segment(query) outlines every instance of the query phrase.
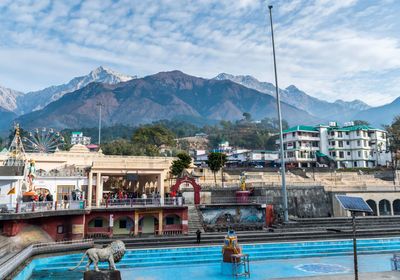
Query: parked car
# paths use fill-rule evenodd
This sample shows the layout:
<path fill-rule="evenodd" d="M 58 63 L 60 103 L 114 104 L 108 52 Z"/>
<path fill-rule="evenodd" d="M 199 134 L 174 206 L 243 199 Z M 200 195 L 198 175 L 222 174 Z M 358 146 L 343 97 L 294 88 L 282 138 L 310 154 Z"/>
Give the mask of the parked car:
<path fill-rule="evenodd" d="M 254 167 L 254 168 L 259 169 L 261 169 L 265 167 L 261 165 L 257 165 L 255 166 Z"/>

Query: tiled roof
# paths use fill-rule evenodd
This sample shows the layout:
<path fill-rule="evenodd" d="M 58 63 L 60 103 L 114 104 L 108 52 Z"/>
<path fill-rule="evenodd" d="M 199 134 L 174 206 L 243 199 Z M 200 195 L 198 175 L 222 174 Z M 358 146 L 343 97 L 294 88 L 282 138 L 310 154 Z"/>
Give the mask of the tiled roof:
<path fill-rule="evenodd" d="M 288 133 L 298 131 L 302 131 L 317 132 L 319 131 L 316 127 L 312 126 L 297 125 L 299 126 L 292 127 L 287 129 L 282 132 L 284 133 Z"/>
<path fill-rule="evenodd" d="M 354 126 L 338 127 L 330 127 L 329 130 L 347 131 L 367 130 L 379 130 L 381 129 L 374 128 L 370 126 L 366 125 L 352 125 Z"/>

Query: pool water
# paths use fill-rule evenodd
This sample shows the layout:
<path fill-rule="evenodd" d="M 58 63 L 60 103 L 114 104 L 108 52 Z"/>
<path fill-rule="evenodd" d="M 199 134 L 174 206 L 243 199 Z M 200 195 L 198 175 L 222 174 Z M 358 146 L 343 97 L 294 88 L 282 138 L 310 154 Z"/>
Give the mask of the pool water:
<path fill-rule="evenodd" d="M 243 252 L 250 255 L 250 270 L 252 279 L 268 279 L 344 273 L 353 273 L 352 241 L 316 241 L 310 242 L 275 243 L 243 245 Z M 137 280 L 188 279 L 232 279 L 232 277 L 221 275 L 221 246 L 199 246 L 195 247 L 133 250 L 128 250 L 121 262 L 116 265 L 121 272 L 123 279 Z M 54 279 L 82 279 L 85 262 L 80 266 L 79 271 L 68 271 L 68 267 L 73 267 L 81 260 L 82 254 L 71 254 L 66 255 L 34 259 L 15 279 L 19 280 Z M 368 272 L 391 271 L 390 259 L 393 252 L 400 252 L 400 239 L 396 238 L 388 239 L 366 239 L 358 240 L 359 264 L 359 272 Z M 100 267 L 106 268 L 108 264 L 104 264 Z"/>

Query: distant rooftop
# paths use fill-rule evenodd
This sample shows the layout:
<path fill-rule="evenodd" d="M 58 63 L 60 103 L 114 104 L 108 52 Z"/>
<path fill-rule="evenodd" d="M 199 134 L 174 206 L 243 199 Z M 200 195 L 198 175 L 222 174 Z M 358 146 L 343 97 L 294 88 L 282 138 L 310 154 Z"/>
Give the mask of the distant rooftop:
<path fill-rule="evenodd" d="M 334 130 L 337 131 L 348 131 L 367 130 L 377 130 L 384 131 L 384 130 L 376 128 L 366 125 L 354 125 L 340 126 L 336 125 L 334 126 L 329 126 L 328 129 L 330 131 Z M 319 130 L 318 128 L 322 126 L 323 125 L 311 126 L 298 125 L 290 128 L 283 131 L 283 133 L 288 133 L 297 131 L 314 132 L 318 132 Z"/>
<path fill-rule="evenodd" d="M 366 130 L 382 130 L 377 128 L 376 128 L 366 125 L 351 125 L 353 126 L 336 127 L 331 127 L 327 128 L 330 130 L 343 131 L 349 131 Z"/>
<path fill-rule="evenodd" d="M 320 131 L 316 128 L 317 127 L 311 126 L 297 125 L 299 126 L 292 127 L 287 129 L 282 132 L 284 133 L 288 133 L 298 131 L 316 132 Z"/>

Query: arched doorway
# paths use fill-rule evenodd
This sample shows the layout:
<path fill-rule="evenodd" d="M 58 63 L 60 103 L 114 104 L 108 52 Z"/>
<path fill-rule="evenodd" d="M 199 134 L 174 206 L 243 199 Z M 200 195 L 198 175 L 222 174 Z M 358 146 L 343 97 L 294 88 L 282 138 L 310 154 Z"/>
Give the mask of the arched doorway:
<path fill-rule="evenodd" d="M 155 232 L 158 227 L 158 219 L 151 215 L 146 215 L 139 220 L 139 229 L 140 233 L 145 234 L 155 234 Z"/>
<path fill-rule="evenodd" d="M 394 199 L 393 206 L 393 211 L 394 213 L 392 214 L 396 215 L 400 215 L 400 199 L 396 199 L 395 201 Z"/>
<path fill-rule="evenodd" d="M 373 211 L 373 213 L 369 214 L 368 212 L 368 216 L 369 215 L 377 216 L 377 206 L 375 201 L 370 199 L 366 201 L 367 203 Z"/>
<path fill-rule="evenodd" d="M 384 199 L 382 199 L 379 203 L 379 208 L 380 216 L 382 216 L 391 215 L 391 211 L 390 202 L 388 200 Z"/>
<path fill-rule="evenodd" d="M 115 222 L 114 220 L 113 230 L 113 234 L 116 235 L 128 235 L 134 231 L 134 221 L 130 217 L 126 216 L 118 218 Z"/>
<path fill-rule="evenodd" d="M 171 192 L 177 192 L 182 184 L 186 183 L 191 185 L 192 187 L 193 185 L 194 193 L 194 203 L 196 204 L 200 204 L 200 193 L 201 189 L 200 185 L 197 184 L 194 178 L 188 177 L 190 176 L 185 175 L 184 177 L 180 178 L 178 178 L 176 182 L 171 188 Z"/>

